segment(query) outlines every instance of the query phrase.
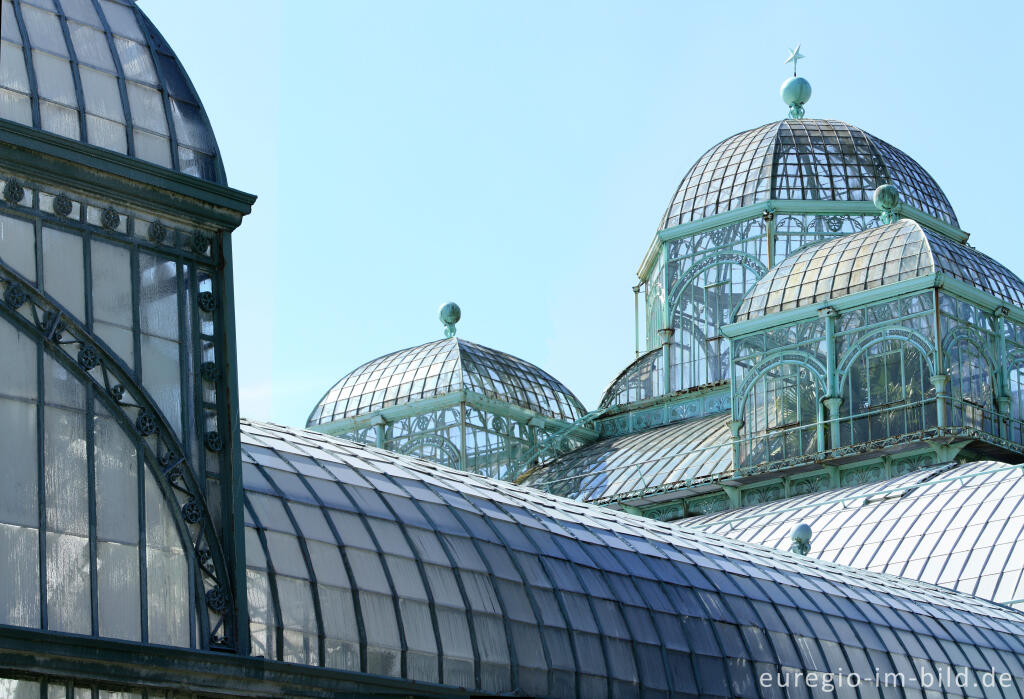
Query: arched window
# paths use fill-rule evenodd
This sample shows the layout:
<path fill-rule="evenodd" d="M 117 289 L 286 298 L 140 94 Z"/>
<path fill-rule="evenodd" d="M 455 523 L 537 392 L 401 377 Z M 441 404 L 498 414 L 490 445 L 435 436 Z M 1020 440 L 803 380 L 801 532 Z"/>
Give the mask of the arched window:
<path fill-rule="evenodd" d="M 733 313 L 745 294 L 760 277 L 764 270 L 756 268 L 753 260 L 747 261 L 736 254 L 695 269 L 682 280 L 674 295 L 672 326 L 675 330 L 671 358 L 672 390 L 681 390 L 725 380 L 729 377 L 729 358 L 728 341 L 721 333 L 721 327 L 731 322 Z"/>
<path fill-rule="evenodd" d="M 740 467 L 751 467 L 761 464 L 779 462 L 814 453 L 817 449 L 817 427 L 822 389 L 821 378 L 806 365 L 789 362 L 780 362 L 765 369 L 754 381 L 746 393 L 741 415 L 743 426 L 740 433 Z"/>
<path fill-rule="evenodd" d="M 0 325 L 0 447 L 4 456 L 4 487 L 0 489 L 0 554 L 6 581 L 0 588 L 0 624 L 158 644 L 195 647 L 197 636 L 195 578 L 177 517 L 155 476 L 142 457 L 142 437 L 122 427 L 93 389 L 31 339 L 4 320 Z"/>
<path fill-rule="evenodd" d="M 990 363 L 977 344 L 966 336 L 961 335 L 956 337 L 948 345 L 944 353 L 950 378 L 950 424 L 956 426 L 976 427 L 992 434 L 999 434 L 994 412 L 993 374 Z"/>
<path fill-rule="evenodd" d="M 839 424 L 841 444 L 858 444 L 897 435 L 913 433 L 936 424 L 934 403 L 928 400 L 936 395 L 930 381 L 930 365 L 924 352 L 914 344 L 900 339 L 885 339 L 869 345 L 850 360 L 841 382 L 842 403 Z"/>

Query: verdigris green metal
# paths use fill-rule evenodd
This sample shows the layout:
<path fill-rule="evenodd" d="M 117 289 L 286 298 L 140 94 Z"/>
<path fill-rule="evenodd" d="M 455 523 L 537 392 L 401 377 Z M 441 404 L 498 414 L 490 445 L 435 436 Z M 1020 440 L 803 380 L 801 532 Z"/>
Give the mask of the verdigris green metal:
<path fill-rule="evenodd" d="M 884 184 L 876 188 L 873 197 L 873 202 L 876 207 L 882 211 L 880 222 L 884 225 L 893 223 L 899 218 L 898 213 L 898 209 L 900 201 L 898 188 L 891 184 Z"/>
<path fill-rule="evenodd" d="M 448 302 L 439 309 L 439 317 L 445 328 L 444 334 L 446 338 L 453 337 L 456 333 L 456 325 L 461 318 L 461 308 L 454 302 Z"/>

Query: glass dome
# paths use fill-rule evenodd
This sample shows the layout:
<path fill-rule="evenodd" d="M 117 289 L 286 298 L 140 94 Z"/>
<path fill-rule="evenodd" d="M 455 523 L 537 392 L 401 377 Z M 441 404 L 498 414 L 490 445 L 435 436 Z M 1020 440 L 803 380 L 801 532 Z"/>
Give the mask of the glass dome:
<path fill-rule="evenodd" d="M 883 183 L 895 184 L 906 204 L 954 226 L 959 224 L 948 200 L 936 182 L 920 165 L 902 151 L 856 127 L 836 120 L 799 119 L 774 122 L 727 138 L 704 154 L 683 178 L 659 227 L 664 229 L 759 202 L 770 200 L 872 201 L 873 190 Z"/>
<path fill-rule="evenodd" d="M 198 97 L 184 69 L 167 43 L 134 2 L 121 0 L 6 0 L 2 4 L 2 45 L 0 49 L 0 117 L 58 135 L 114 151 L 223 185 L 227 183 L 214 134 Z"/>
<path fill-rule="evenodd" d="M 1001 264 L 973 248 L 953 241 L 909 219 L 901 219 L 895 223 L 828 240 L 808 247 L 772 268 L 745 296 L 736 313 L 736 322 L 812 304 L 897 282 L 939 272 L 968 283 L 985 292 L 1018 307 L 1024 306 L 1024 282 Z"/>
<path fill-rule="evenodd" d="M 561 382 L 534 365 L 508 354 L 455 337 L 451 337 L 389 354 L 368 362 L 344 377 L 321 399 L 307 421 L 309 427 L 369 413 L 388 407 L 463 390 L 514 404 L 543 416 L 573 422 L 587 412 L 582 404 Z"/>

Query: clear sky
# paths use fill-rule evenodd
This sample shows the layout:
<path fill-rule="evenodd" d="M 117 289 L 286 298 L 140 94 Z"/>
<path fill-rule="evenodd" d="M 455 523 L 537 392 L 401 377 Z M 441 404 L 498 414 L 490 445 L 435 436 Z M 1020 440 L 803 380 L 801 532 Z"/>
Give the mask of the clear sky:
<path fill-rule="evenodd" d="M 637 269 L 680 177 L 705 150 L 729 135 L 785 116 L 778 92 L 789 47 L 802 43 L 800 71 L 814 86 L 807 116 L 846 120 L 894 144 L 919 161 L 944 188 L 973 244 L 1024 274 L 1024 234 L 1020 207 L 1024 142 L 1021 129 L 1024 6 L 1020 3 L 902 2 L 516 2 L 404 2 L 324 0 L 139 0 L 189 71 L 216 130 L 231 185 L 260 196 L 253 212 L 234 235 L 239 361 L 243 416 L 302 426 L 315 403 L 339 377 L 377 355 L 442 337 L 437 308 L 450 299 L 462 305 L 459 336 L 521 356 L 561 379 L 592 410 L 607 383 L 633 358 L 633 293 Z"/>

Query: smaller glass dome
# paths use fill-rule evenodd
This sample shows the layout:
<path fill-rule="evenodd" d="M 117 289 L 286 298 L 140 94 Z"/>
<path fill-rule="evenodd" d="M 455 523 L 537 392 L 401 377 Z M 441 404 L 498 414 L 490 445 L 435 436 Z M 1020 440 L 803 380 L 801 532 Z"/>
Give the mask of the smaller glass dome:
<path fill-rule="evenodd" d="M 368 362 L 344 377 L 321 399 L 307 421 L 308 427 L 366 414 L 392 406 L 463 390 L 477 393 L 516 405 L 546 417 L 572 422 L 587 413 L 582 404 L 561 382 L 534 365 L 508 354 L 455 337 L 451 337 L 389 354 Z"/>
<path fill-rule="evenodd" d="M 117 152 L 224 185 L 226 180 L 216 141 L 201 102 L 180 62 L 161 35 L 133 1 L 117 0 L 4 0 L 2 7 L 2 41 L 0 45 L 0 118 Z"/>
<path fill-rule="evenodd" d="M 809 246 L 778 264 L 753 286 L 740 304 L 735 317 L 737 322 L 777 312 L 810 305 L 889 284 L 941 272 L 1018 307 L 1024 306 L 1024 282 L 1004 266 L 973 248 L 953 241 L 909 219 L 901 219 L 895 223 L 828 240 Z"/>
<path fill-rule="evenodd" d="M 731 136 L 709 150 L 692 166 L 680 184 L 663 218 L 660 230 L 759 202 L 773 200 L 871 201 L 874 189 L 884 183 L 895 184 L 906 204 L 954 226 L 959 225 L 952 206 L 934 179 L 915 161 L 902 151 L 857 127 L 835 120 L 799 119 L 778 121 Z"/>

